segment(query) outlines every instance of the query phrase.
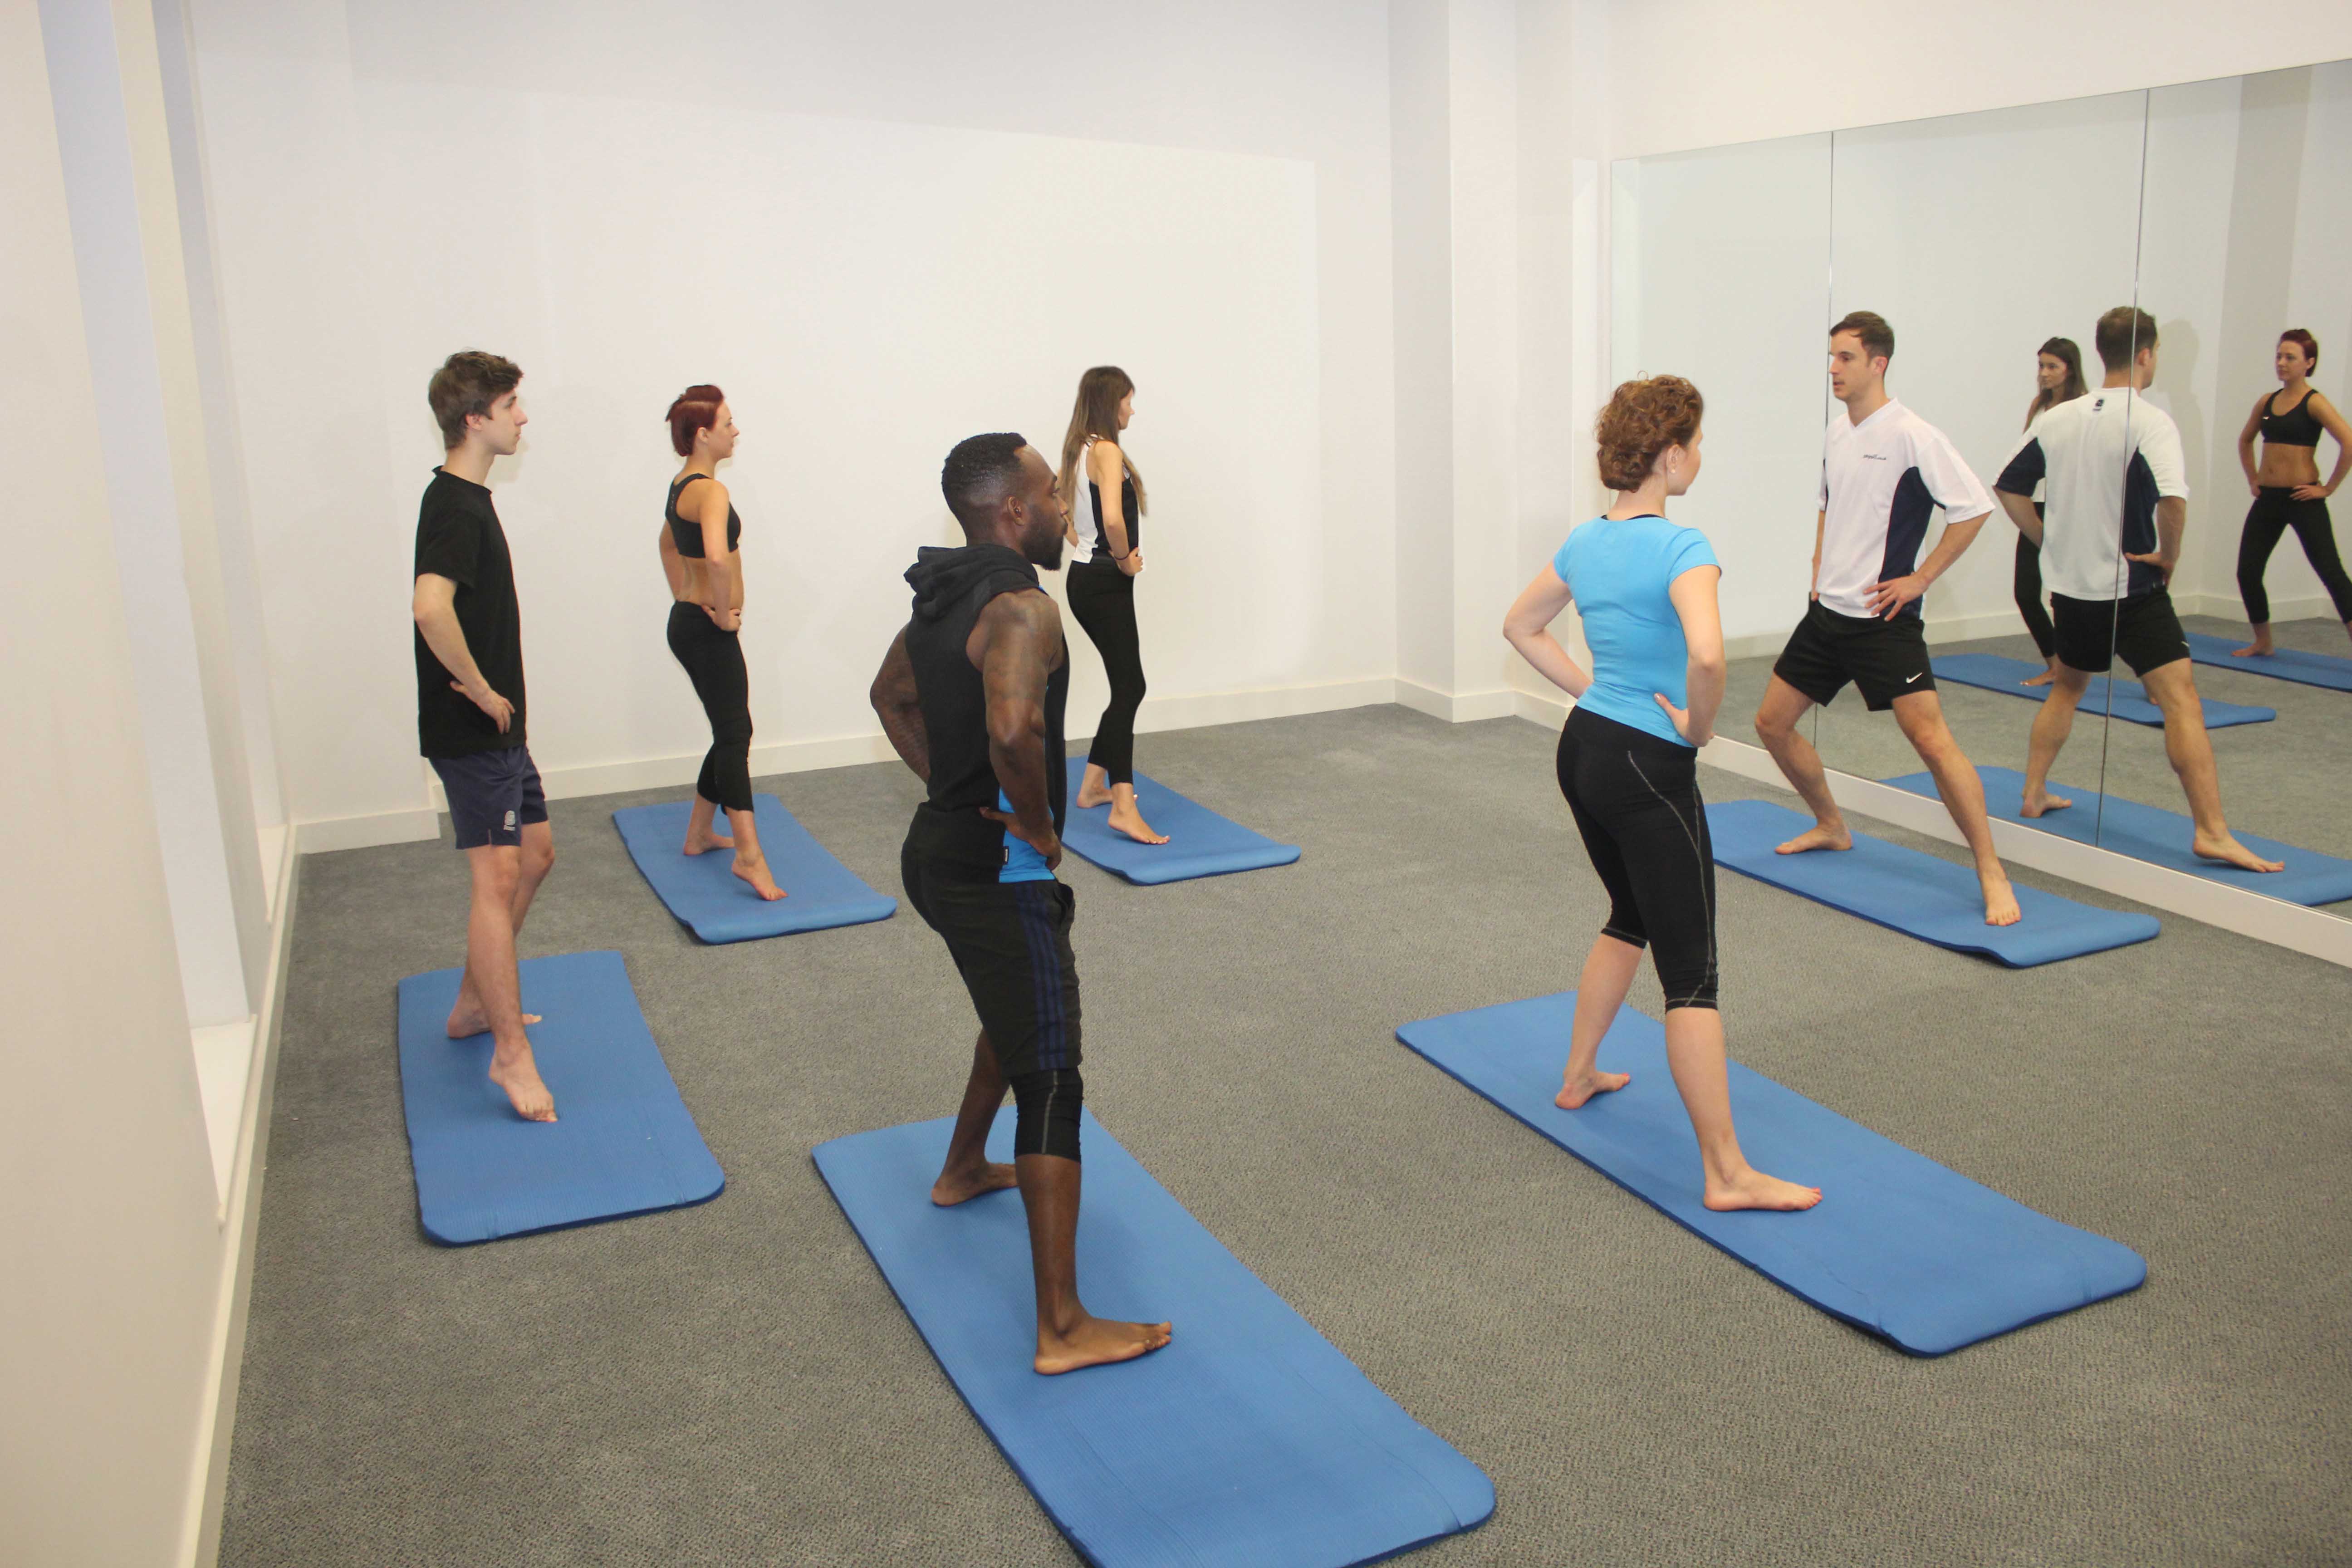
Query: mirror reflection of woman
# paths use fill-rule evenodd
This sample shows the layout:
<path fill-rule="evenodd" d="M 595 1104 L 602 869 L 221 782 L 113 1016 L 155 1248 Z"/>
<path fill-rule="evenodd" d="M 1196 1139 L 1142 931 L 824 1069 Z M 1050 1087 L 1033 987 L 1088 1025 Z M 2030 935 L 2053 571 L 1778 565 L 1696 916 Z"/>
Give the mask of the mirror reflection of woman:
<path fill-rule="evenodd" d="M 1133 415 L 1134 383 L 1116 366 L 1097 366 L 1083 373 L 1056 479 L 1070 520 L 1066 535 L 1073 552 L 1065 584 L 1071 612 L 1098 650 L 1109 685 L 1109 699 L 1097 727 L 1075 805 L 1087 809 L 1109 805 L 1109 828 L 1141 844 L 1158 845 L 1169 842 L 1139 816 L 1133 784 L 1134 721 L 1146 689 L 1134 606 L 1134 582 L 1144 567 L 1139 544 L 1139 518 L 1147 509 L 1142 483 L 1119 442 Z"/>
<path fill-rule="evenodd" d="M 2352 635 L 2352 583 L 2340 558 L 2326 502 L 2352 468 L 2352 428 L 2333 404 L 2308 383 L 2318 363 L 2318 343 L 2309 331 L 2297 328 L 2282 334 L 2274 352 L 2274 370 L 2282 387 L 2258 401 L 2238 439 L 2241 462 L 2254 499 L 2243 525 L 2236 574 L 2253 638 L 2235 651 L 2236 657 L 2267 657 L 2275 653 L 2264 575 L 2268 559 L 2285 531 L 2292 527 L 2310 564 L 2325 584 L 2337 617 Z M 2338 444 L 2335 467 L 2326 483 L 2319 481 L 2316 454 L 2323 433 Z M 2253 445 L 2258 435 L 2263 438 L 2259 465 Z"/>
<path fill-rule="evenodd" d="M 1721 570 L 1704 534 L 1666 521 L 1668 499 L 1685 494 L 1699 473 L 1703 398 L 1686 379 L 1663 376 L 1620 385 L 1595 424 L 1601 482 L 1618 492 L 1612 508 L 1578 527 L 1507 612 L 1504 636 L 1538 672 L 1576 700 L 1558 745 L 1557 775 L 1591 861 L 1611 900 L 1610 914 L 1583 966 L 1558 1106 L 1570 1112 L 1630 1083 L 1630 1074 L 1600 1070 L 1597 1053 L 1649 948 L 1663 988 L 1668 1067 L 1697 1137 L 1707 1209 L 1808 1210 L 1822 1192 L 1757 1172 L 1740 1152 L 1728 1097 L 1725 1037 L 1718 1009 L 1714 864 L 1696 772 L 1696 748 L 1708 741 L 1726 689 L 1727 668 L 1717 594 Z M 1572 600 L 1579 606 L 1594 668 L 1586 672 L 1549 630 Z"/>
<path fill-rule="evenodd" d="M 2043 590 L 2040 568 L 2040 547 L 2020 530 L 2013 567 L 2013 595 L 2018 608 L 2045 663 L 2044 670 L 2021 683 L 2027 686 L 2047 685 L 2053 679 L 2055 668 L 2055 634 L 2053 620 L 2042 598 Z M 2026 411 L 2023 426 L 2029 428 L 2044 410 L 2084 395 L 2086 390 L 2078 344 L 2064 337 L 2053 337 L 2043 343 L 2036 355 L 2036 391 Z M 2037 517 L 2043 516 L 2044 503 L 2037 499 L 2032 503 Z"/>
<path fill-rule="evenodd" d="M 659 544 L 660 558 L 674 602 L 667 626 L 668 647 L 688 673 L 710 724 L 713 738 L 698 779 L 683 853 L 691 857 L 715 849 L 733 849 L 732 872 L 770 902 L 787 896 L 775 882 L 759 843 L 747 759 L 753 731 L 748 699 L 748 673 L 739 639 L 744 600 L 740 540 L 741 525 L 724 484 L 715 478 L 716 464 L 732 458 L 740 434 L 719 387 L 699 384 L 677 396 L 667 413 L 673 447 L 684 464 L 669 486 Z M 724 807 L 732 837 L 713 832 L 714 813 Z"/>

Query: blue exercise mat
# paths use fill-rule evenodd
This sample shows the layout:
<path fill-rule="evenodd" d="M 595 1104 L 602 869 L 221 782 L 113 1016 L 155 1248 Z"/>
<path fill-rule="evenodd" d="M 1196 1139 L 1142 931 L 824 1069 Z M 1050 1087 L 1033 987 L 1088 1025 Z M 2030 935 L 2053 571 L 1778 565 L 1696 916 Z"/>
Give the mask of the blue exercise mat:
<path fill-rule="evenodd" d="M 462 973 L 454 968 L 407 977 L 397 987 L 403 1095 L 423 1227 L 433 1239 L 449 1245 L 473 1243 L 709 1201 L 723 1190 L 724 1177 L 681 1099 L 642 1015 L 620 952 L 604 950 L 531 959 L 520 964 L 522 1008 L 544 1016 L 528 1030 L 539 1070 L 555 1100 L 557 1122 L 525 1122 L 487 1074 L 493 1046 L 488 1033 L 452 1041 L 445 1031 Z"/>
<path fill-rule="evenodd" d="M 2150 940 L 2159 933 L 2154 916 L 2095 908 L 2036 889 L 2012 883 L 2023 918 L 2011 926 L 1987 926 L 1981 890 L 1973 868 L 1855 832 L 1853 849 L 1780 856 L 1774 847 L 1814 826 L 1811 816 L 1764 801 L 1740 800 L 1706 805 L 1715 860 L 1721 866 L 1941 947 L 1988 956 L 2010 967 L 2029 967 Z"/>
<path fill-rule="evenodd" d="M 1083 810 L 1075 805 L 1085 765 L 1082 759 L 1068 760 L 1068 808 L 1063 842 L 1069 850 L 1135 884 L 1152 885 L 1289 864 L 1300 858 L 1300 847 L 1278 843 L 1236 824 L 1139 772 L 1133 776 L 1139 813 L 1155 829 L 1170 837 L 1167 845 L 1147 846 L 1113 832 L 1108 826 L 1108 805 Z"/>
<path fill-rule="evenodd" d="M 2042 672 L 2044 666 L 1996 655 L 1975 653 L 1935 657 L 1931 662 L 1935 679 L 2041 701 L 2051 689 L 2047 686 L 2025 687 L 2024 679 Z M 2162 710 L 2147 699 L 2139 681 L 2117 678 L 2113 680 L 2113 717 L 2132 723 L 2161 728 Z M 2274 721 L 2274 709 L 2231 703 L 2200 696 L 2208 730 Z M 2110 676 L 2093 676 L 2079 708 L 2084 717 L 2108 713 Z"/>
<path fill-rule="evenodd" d="M 1139 1360 L 1048 1377 L 1034 1373 L 1034 1298 L 1023 1199 L 1009 1190 L 942 1209 L 928 1201 L 951 1131 L 947 1119 L 835 1139 L 814 1149 L 816 1165 L 888 1284 L 974 1415 L 1085 1561 L 1107 1568 L 1207 1568 L 1265 1563 L 1325 1568 L 1370 1563 L 1476 1525 L 1494 1510 L 1494 1489 L 1482 1470 L 1411 1417 L 1227 1250 L 1087 1112 L 1082 1121 L 1086 1185 L 1076 1245 L 1087 1307 L 1106 1318 L 1173 1322 L 1172 1343 Z M 992 1131 L 988 1157 L 1009 1161 L 1014 1113 L 1003 1110 Z"/>
<path fill-rule="evenodd" d="M 1918 1355 L 1937 1355 L 2137 1288 L 2146 1278 L 2146 1262 L 2127 1247 L 2047 1217 L 1732 1061 L 1727 1076 L 1741 1152 L 1759 1171 L 1823 1189 L 1820 1205 L 1801 1213 L 1708 1211 L 1696 1142 L 1668 1068 L 1661 1023 L 1622 1008 L 1600 1047 L 1601 1068 L 1632 1073 L 1631 1084 L 1568 1112 L 1554 1104 L 1570 1041 L 1576 994 L 1569 992 L 1407 1024 L 1397 1032 L 1404 1044 L 1665 1215 L 1819 1308 Z"/>
<path fill-rule="evenodd" d="M 2192 659 L 2197 663 L 2334 689 L 2352 691 L 2352 658 L 2286 648 L 2264 658 L 2236 658 L 2231 651 L 2241 643 L 2208 634 L 2188 633 Z"/>
<path fill-rule="evenodd" d="M 616 810 L 612 816 L 636 866 L 670 911 L 707 943 L 727 943 L 880 921 L 895 913 L 896 901 L 866 885 L 810 835 L 772 794 L 753 797 L 761 850 L 786 898 L 770 903 L 731 873 L 732 851 L 717 848 L 691 858 L 681 853 L 692 801 L 668 802 Z M 724 833 L 727 820 L 722 812 L 713 826 Z"/>
<path fill-rule="evenodd" d="M 2276 873 L 2257 872 L 2198 858 L 2189 850 L 2194 823 L 2187 815 L 2108 795 L 2053 782 L 2050 790 L 2074 802 L 2071 806 L 2030 820 L 2021 815 L 2024 775 L 2009 768 L 1981 765 L 1977 769 L 1983 783 L 1989 816 L 2087 844 L 2105 850 L 2291 902 L 2315 906 L 2352 899 L 2352 861 L 2300 848 L 2233 828 L 2237 840 L 2261 857 L 2284 862 L 2286 869 Z M 1937 794 L 1931 774 L 1921 773 L 1885 780 L 1889 785 L 1924 795 Z"/>

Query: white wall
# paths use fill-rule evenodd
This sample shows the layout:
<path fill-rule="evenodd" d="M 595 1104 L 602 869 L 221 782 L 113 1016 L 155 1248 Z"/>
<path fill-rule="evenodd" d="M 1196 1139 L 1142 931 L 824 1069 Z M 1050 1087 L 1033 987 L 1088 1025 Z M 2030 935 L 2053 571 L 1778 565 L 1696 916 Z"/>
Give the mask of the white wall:
<path fill-rule="evenodd" d="M 11 755 L 0 781 L 0 878 L 9 914 L 0 965 L 10 1003 L 9 1049 L 0 1052 L 0 1184 L 12 1195 L 0 1289 L 0 1552 L 12 1565 L 163 1564 L 185 1558 L 191 1474 L 214 1358 L 215 1307 L 225 1260 L 142 735 L 129 616 L 117 580 L 95 394 L 38 12 L 15 5 L 0 8 L 0 330 L 9 372 L 0 377 L 0 450 L 27 525 L 12 530 L 11 570 L 0 578 L 12 661 L 0 708 Z M 140 7 L 127 5 L 113 20 L 137 23 Z"/>
<path fill-rule="evenodd" d="M 416 494 L 438 455 L 421 387 L 443 353 L 478 344 L 517 358 L 533 422 L 524 452 L 494 474 L 523 595 L 534 754 L 546 771 L 610 778 L 608 764 L 667 758 L 688 780 L 708 734 L 660 637 L 667 605 L 651 545 L 670 458 L 658 415 L 680 386 L 705 378 L 727 386 L 748 438 L 730 478 L 745 521 L 758 764 L 789 765 L 779 746 L 875 734 L 863 689 L 904 605 L 898 573 L 950 528 L 935 490 L 939 458 L 963 434 L 1013 426 L 1056 448 L 1080 368 L 1120 362 L 1140 384 L 1130 447 L 1151 484 L 1150 568 L 1142 588 L 1154 714 L 1209 694 L 1384 681 L 1396 668 L 1389 314 L 1385 13 L 1366 4 L 1122 16 L 1039 2 L 1013 14 L 913 3 L 846 16 L 821 5 L 711 13 L 731 47 L 713 53 L 696 15 L 621 6 L 268 3 L 197 0 L 196 23 L 225 290 L 292 807 L 301 820 L 362 816 L 423 829 L 405 599 Z M 1084 731 L 1103 687 L 1081 638 L 1073 727 Z"/>
<path fill-rule="evenodd" d="M 1841 0 L 1780 0 L 1771 5 L 1723 4 L 1721 0 L 1620 0 L 1612 15 L 1611 155 L 1623 157 L 2116 92 L 2352 57 L 2352 10 L 2336 0 L 2283 0 L 2258 14 L 2207 0 L 1980 0 L 1967 5 L 1906 0 L 1860 9 Z"/>

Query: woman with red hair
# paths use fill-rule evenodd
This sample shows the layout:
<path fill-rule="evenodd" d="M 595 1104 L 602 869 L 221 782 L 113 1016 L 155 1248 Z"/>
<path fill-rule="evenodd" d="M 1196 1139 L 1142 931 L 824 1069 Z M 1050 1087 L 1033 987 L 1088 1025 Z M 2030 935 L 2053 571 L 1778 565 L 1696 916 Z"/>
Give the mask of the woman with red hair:
<path fill-rule="evenodd" d="M 692 857 L 715 848 L 733 848 L 733 873 L 767 901 L 783 898 L 759 846 L 748 763 L 752 728 L 748 699 L 748 674 L 739 638 L 744 599 L 740 550 L 740 521 L 714 468 L 733 455 L 739 434 L 722 391 L 714 384 L 697 384 L 674 399 L 667 415 L 672 444 L 684 465 L 669 486 L 659 551 L 674 602 L 667 627 L 668 646 L 688 675 L 711 725 L 712 742 L 700 770 L 683 852 Z M 713 832 L 714 813 L 724 807 L 732 837 Z"/>

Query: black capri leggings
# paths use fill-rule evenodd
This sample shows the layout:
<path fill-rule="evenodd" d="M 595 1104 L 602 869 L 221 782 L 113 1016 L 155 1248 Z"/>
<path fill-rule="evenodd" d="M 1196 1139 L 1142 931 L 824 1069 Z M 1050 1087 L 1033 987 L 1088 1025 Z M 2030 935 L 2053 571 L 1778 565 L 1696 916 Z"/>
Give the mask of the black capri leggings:
<path fill-rule="evenodd" d="M 667 625 L 667 645 L 688 675 L 711 726 L 713 740 L 704 760 L 696 786 L 698 795 L 732 812 L 754 809 L 747 759 L 753 731 L 748 703 L 748 674 L 737 633 L 719 628 L 698 604 L 675 603 Z"/>
<path fill-rule="evenodd" d="M 2043 586 L 2039 567 L 2040 548 L 2020 531 L 2013 564 L 2013 595 L 2016 605 L 2042 657 L 2046 660 L 2055 656 L 2054 624 L 2042 598 Z M 2043 502 L 2033 503 L 2038 517 L 2043 515 Z"/>
<path fill-rule="evenodd" d="M 1091 744 L 1088 762 L 1104 769 L 1114 785 L 1133 784 L 1134 721 L 1146 691 L 1134 607 L 1134 580 L 1104 554 L 1088 562 L 1072 564 L 1066 575 L 1066 589 L 1072 612 L 1096 647 L 1107 671 L 1110 694 Z"/>
<path fill-rule="evenodd" d="M 2268 559 L 2287 529 L 2293 528 L 2309 563 L 2320 577 L 2332 600 L 2337 618 L 2352 623 L 2352 583 L 2339 556 L 2325 500 L 2294 500 L 2292 487 L 2263 487 L 2253 502 L 2244 522 L 2237 566 L 2238 584 L 2251 624 L 2268 624 L 2271 613 L 2263 579 Z"/>
<path fill-rule="evenodd" d="M 1649 946 L 1664 989 L 1665 1008 L 1718 1006 L 1713 862 L 1706 814 L 1696 779 L 1696 751 L 1580 708 L 1570 711 L 1556 756 L 1559 781 L 1593 866 L 1612 900 L 1604 933 L 1635 946 Z"/>

